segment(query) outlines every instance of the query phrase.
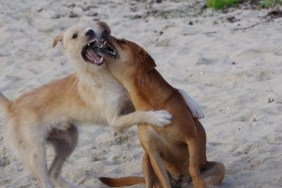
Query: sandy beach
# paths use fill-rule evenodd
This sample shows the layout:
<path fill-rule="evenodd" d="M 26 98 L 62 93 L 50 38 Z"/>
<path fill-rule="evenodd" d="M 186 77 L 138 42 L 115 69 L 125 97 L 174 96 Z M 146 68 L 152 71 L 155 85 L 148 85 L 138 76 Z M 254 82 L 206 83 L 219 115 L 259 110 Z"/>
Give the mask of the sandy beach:
<path fill-rule="evenodd" d="M 158 70 L 172 86 L 186 90 L 204 108 L 205 118 L 201 120 L 206 130 L 208 139 L 207 148 L 208 159 L 218 161 L 226 166 L 226 176 L 219 188 L 282 188 L 282 84 L 282 18 L 271 18 L 267 15 L 270 10 L 264 9 L 258 10 L 242 7 L 229 9 L 225 12 L 208 9 L 202 10 L 203 0 L 184 1 L 184 0 L 167 1 L 152 4 L 151 9 L 145 1 L 115 0 L 85 0 L 81 1 L 69 0 L 53 1 L 37 0 L 0 0 L 0 92 L 9 98 L 14 99 L 21 94 L 48 82 L 74 72 L 59 44 L 55 49 L 51 47 L 53 37 L 74 24 L 100 20 L 107 22 L 114 36 L 134 41 L 144 47 L 156 61 Z M 119 177 L 129 175 L 142 175 L 141 168 L 142 150 L 134 127 L 123 133 L 118 134 L 108 127 L 96 125 L 81 125 L 79 145 L 63 167 L 63 175 L 67 180 L 82 186 L 98 188 L 107 187 L 98 181 L 97 177 L 104 176 Z M 37 188 L 38 184 L 30 173 L 14 155 L 4 137 L 4 114 L 0 112 L 0 188 Z M 53 158 L 52 148 L 47 146 L 49 164 Z M 144 187 L 140 185 L 133 188 Z"/>

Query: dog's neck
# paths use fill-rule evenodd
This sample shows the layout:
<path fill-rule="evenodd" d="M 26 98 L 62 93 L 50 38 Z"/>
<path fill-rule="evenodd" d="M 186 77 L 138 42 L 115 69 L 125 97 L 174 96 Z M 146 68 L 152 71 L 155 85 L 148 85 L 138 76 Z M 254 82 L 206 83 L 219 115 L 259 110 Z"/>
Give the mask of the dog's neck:
<path fill-rule="evenodd" d="M 74 67 L 76 75 L 79 80 L 79 83 L 88 87 L 94 87 L 97 89 L 101 87 L 107 87 L 107 85 L 115 84 L 115 86 L 117 81 L 116 81 L 106 66 L 102 65 L 103 66 L 92 65 L 94 64 L 89 64 L 84 62 L 83 66 L 79 65 L 75 65 Z"/>
<path fill-rule="evenodd" d="M 75 69 L 75 74 L 78 80 L 78 84 L 77 85 L 79 94 L 82 99 L 88 104 L 92 105 L 96 105 L 95 102 L 96 95 L 104 95 L 104 92 L 111 90 L 119 91 L 124 93 L 124 89 L 121 85 L 113 76 L 109 71 L 107 67 L 103 66 L 99 67 L 95 67 L 96 65 L 89 64 L 89 65 L 78 68 Z"/>
<path fill-rule="evenodd" d="M 169 85 L 156 69 L 154 69 L 149 72 L 145 73 L 143 72 L 137 73 L 134 77 L 134 78 L 123 80 L 127 83 L 123 83 L 128 91 L 131 99 L 137 111 L 138 110 L 144 110 L 157 109 L 161 108 L 161 106 L 165 104 L 175 90 L 171 85 Z"/>

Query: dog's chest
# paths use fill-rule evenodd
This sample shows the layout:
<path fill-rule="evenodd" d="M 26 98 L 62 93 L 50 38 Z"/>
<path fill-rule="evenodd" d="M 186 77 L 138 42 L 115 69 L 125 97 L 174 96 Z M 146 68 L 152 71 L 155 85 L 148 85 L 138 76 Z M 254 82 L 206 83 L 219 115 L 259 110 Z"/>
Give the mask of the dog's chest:
<path fill-rule="evenodd" d="M 96 80 L 97 83 L 84 82 L 79 85 L 80 96 L 87 106 L 87 109 L 84 109 L 79 112 L 81 116 L 81 121 L 85 121 L 102 125 L 107 125 L 108 123 L 109 117 L 113 117 L 120 112 L 119 111 L 120 105 L 122 105 L 124 96 L 126 97 L 126 93 L 124 88 L 115 80 L 106 77 L 101 81 Z"/>
<path fill-rule="evenodd" d="M 117 84 L 108 84 L 96 92 L 97 99 L 96 103 L 97 102 L 100 107 L 110 109 L 114 108 L 114 109 L 118 108 L 119 105 L 122 101 L 125 96 L 126 98 L 126 93 L 124 89 L 121 85 Z M 100 99 L 102 100 L 99 100 Z"/>

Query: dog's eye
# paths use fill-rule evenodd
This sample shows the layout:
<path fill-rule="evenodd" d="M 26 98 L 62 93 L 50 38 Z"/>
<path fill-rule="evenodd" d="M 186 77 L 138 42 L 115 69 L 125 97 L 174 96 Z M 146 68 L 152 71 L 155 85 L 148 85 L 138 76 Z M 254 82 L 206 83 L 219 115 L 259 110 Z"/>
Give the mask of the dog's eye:
<path fill-rule="evenodd" d="M 72 36 L 72 39 L 76 39 L 78 36 L 77 32 L 76 34 L 75 32 Z"/>
<path fill-rule="evenodd" d="M 120 42 L 123 44 L 127 44 L 127 41 L 125 39 L 121 39 Z"/>

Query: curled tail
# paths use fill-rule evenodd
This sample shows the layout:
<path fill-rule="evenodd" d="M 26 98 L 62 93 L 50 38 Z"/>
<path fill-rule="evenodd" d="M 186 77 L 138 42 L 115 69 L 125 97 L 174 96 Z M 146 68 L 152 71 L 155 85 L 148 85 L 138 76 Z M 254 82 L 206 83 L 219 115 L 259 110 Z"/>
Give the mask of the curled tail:
<path fill-rule="evenodd" d="M 12 102 L 3 95 L 0 93 L 0 107 L 2 107 L 2 109 L 6 112 L 4 113 L 8 113 L 10 107 Z"/>
<path fill-rule="evenodd" d="M 111 187 L 115 187 L 128 186 L 139 184 L 145 184 L 145 180 L 144 177 L 133 176 L 129 176 L 129 177 L 116 178 L 100 177 L 99 180 L 105 184 Z"/>

